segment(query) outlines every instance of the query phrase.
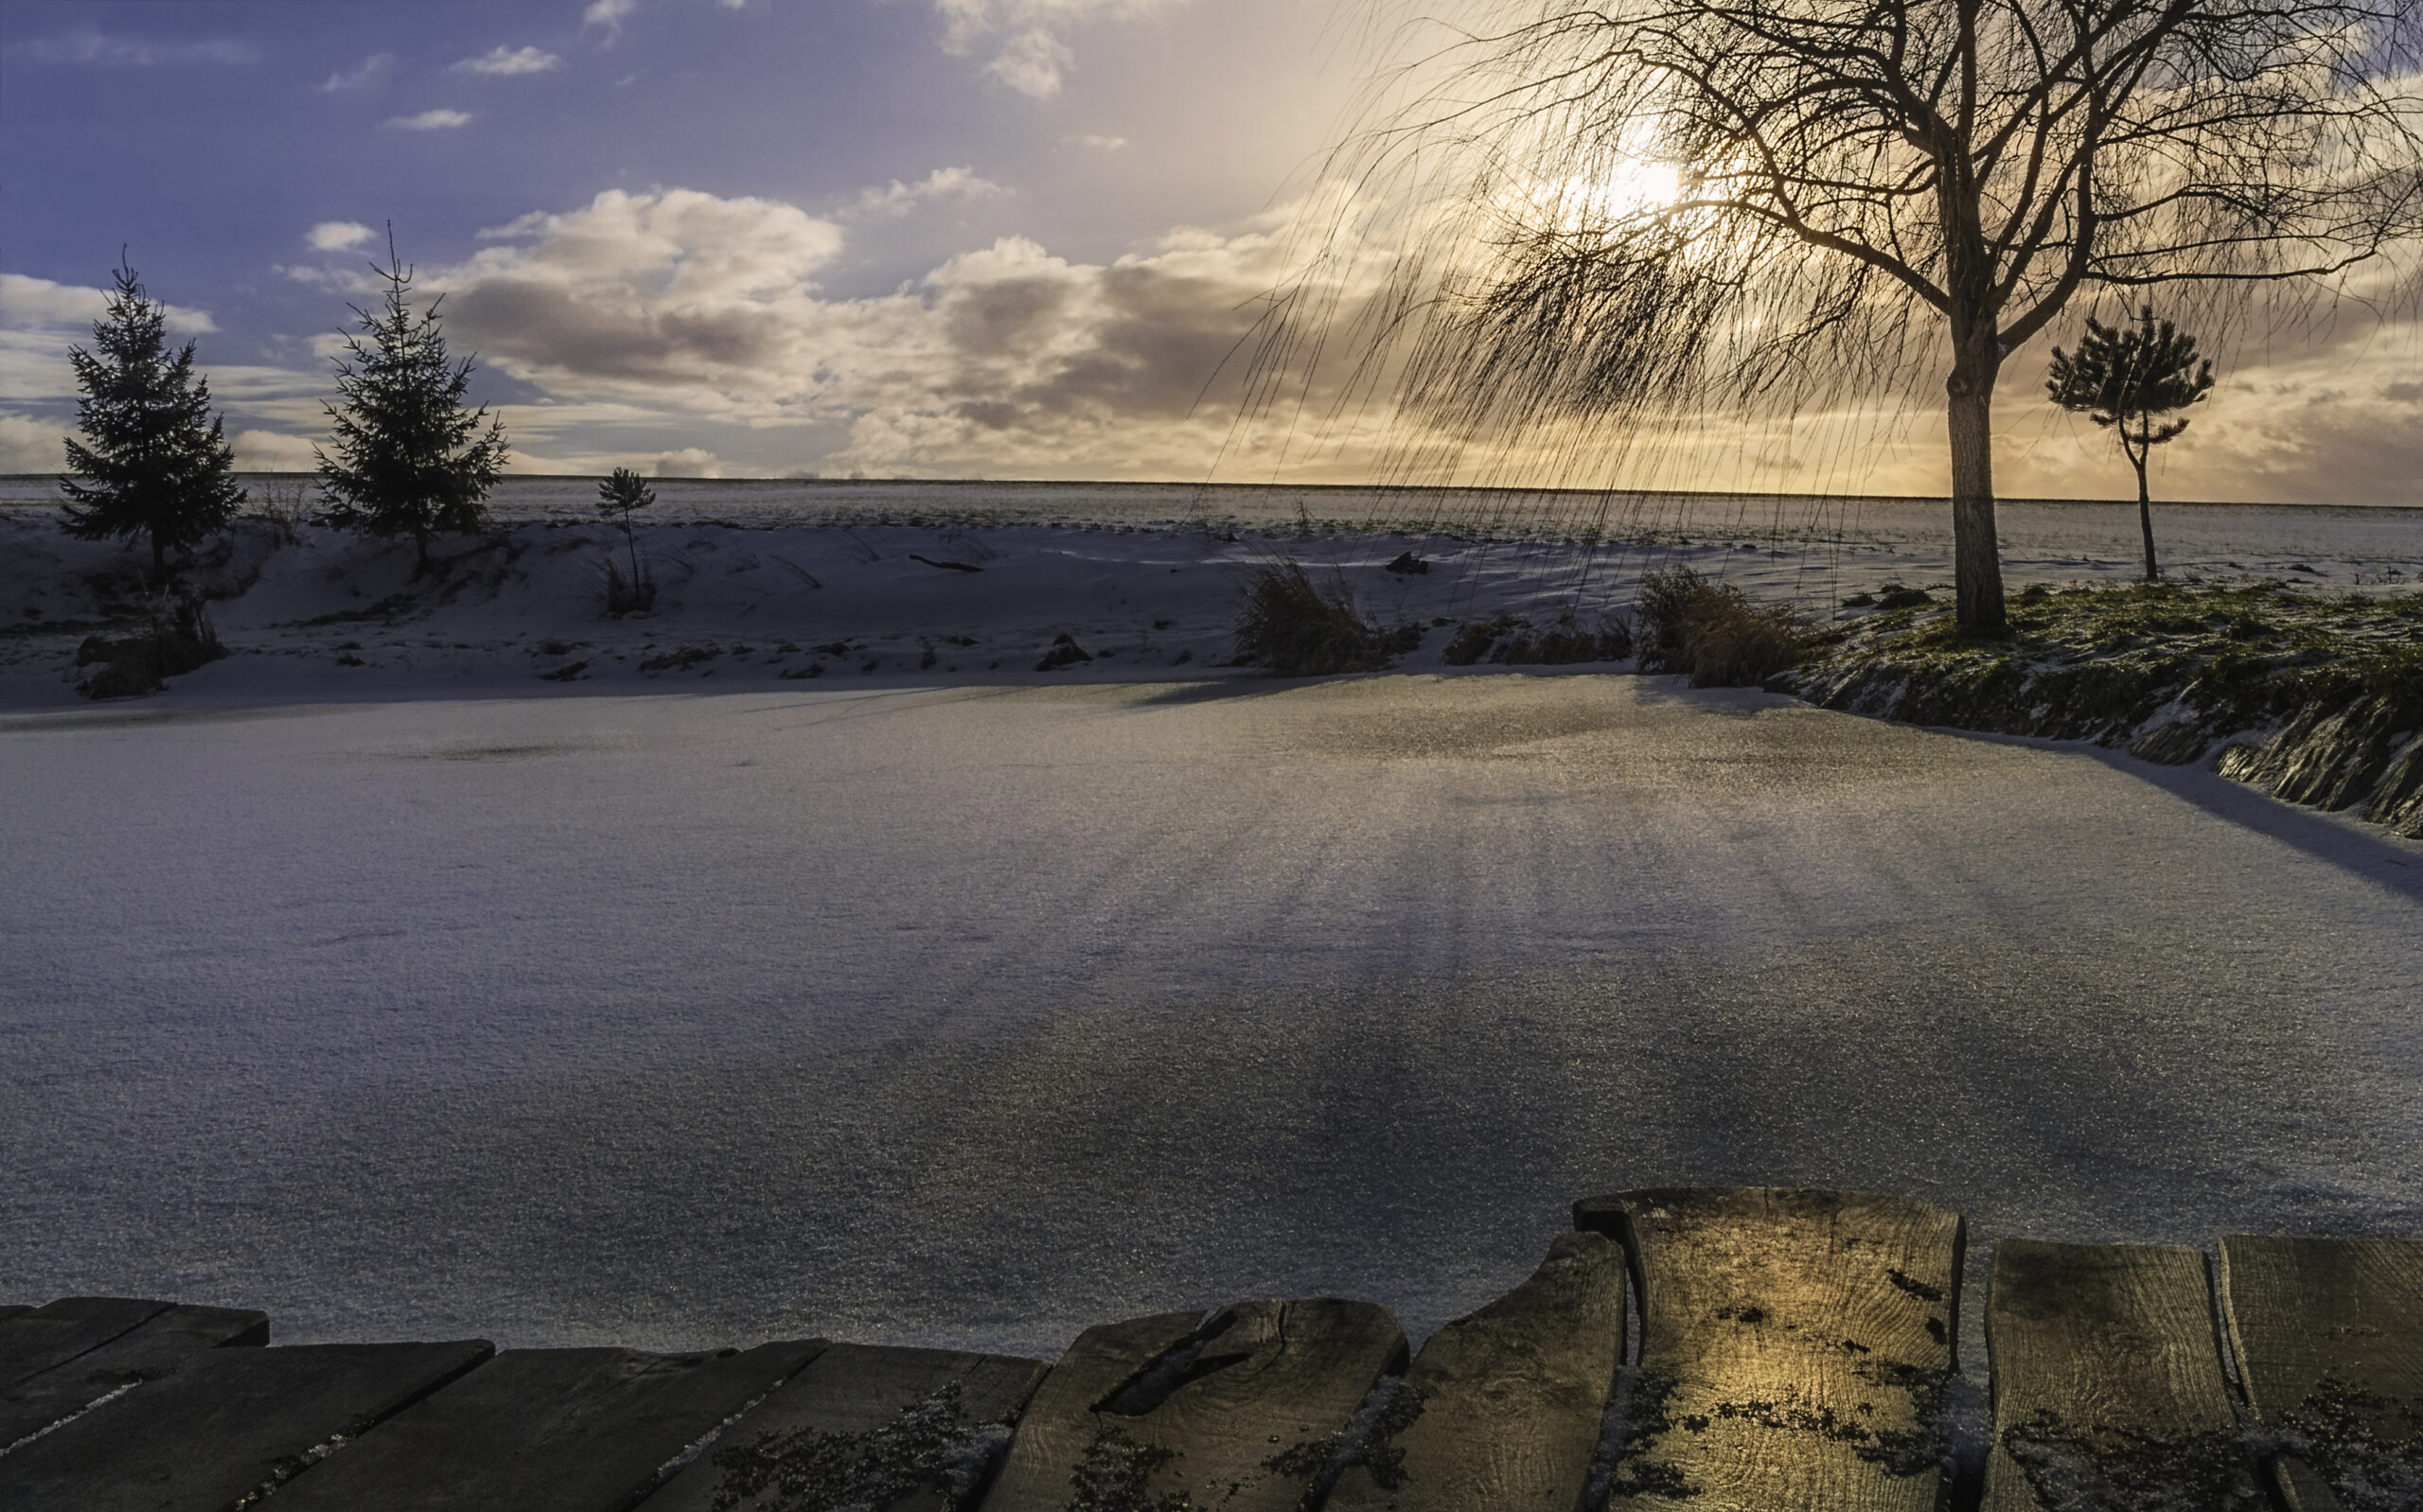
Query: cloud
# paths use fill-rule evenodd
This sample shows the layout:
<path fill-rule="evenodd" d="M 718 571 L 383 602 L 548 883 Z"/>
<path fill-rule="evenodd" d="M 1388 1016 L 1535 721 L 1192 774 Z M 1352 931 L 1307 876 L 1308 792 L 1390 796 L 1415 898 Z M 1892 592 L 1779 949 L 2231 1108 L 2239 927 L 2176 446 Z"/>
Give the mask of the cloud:
<path fill-rule="evenodd" d="M 726 474 L 723 465 L 714 452 L 693 447 L 662 453 L 654 459 L 651 470 L 659 478 L 720 478 Z"/>
<path fill-rule="evenodd" d="M 388 72 L 394 65 L 395 60 L 392 54 L 377 53 L 369 56 L 351 72 L 340 70 L 331 73 L 327 79 L 312 87 L 317 93 L 334 93 L 359 88 Z"/>
<path fill-rule="evenodd" d="M 830 298 L 817 281 L 846 251 L 843 226 L 781 203 L 674 189 L 635 196 L 611 190 L 574 212 L 523 217 L 469 262 L 436 273 L 458 345 L 562 401 L 617 401 L 668 419 L 846 433 L 847 447 L 825 465 L 881 472 L 1199 475 L 1226 433 L 1236 407 L 1226 397 L 1195 402 L 1250 325 L 1253 298 L 1275 283 L 1284 265 L 1282 215 L 1229 234 L 1185 230 L 1108 264 L 1071 261 L 1027 238 L 1008 237 L 952 258 L 901 290 L 862 298 Z"/>
<path fill-rule="evenodd" d="M 0 412 L 0 473 L 25 474 L 61 471 L 64 465 L 63 441 L 65 431 L 60 425 L 17 413 Z"/>
<path fill-rule="evenodd" d="M 562 58 L 528 44 L 514 50 L 500 44 L 487 53 L 461 60 L 448 66 L 450 72 L 479 77 L 515 77 L 547 72 L 562 66 Z"/>
<path fill-rule="evenodd" d="M 638 0 L 593 0 L 583 12 L 583 25 L 606 27 L 610 39 L 620 34 L 623 21 L 638 9 Z"/>
<path fill-rule="evenodd" d="M 324 253 L 335 253 L 352 250 L 370 240 L 375 235 L 373 229 L 362 223 L 350 221 L 325 221 L 313 225 L 307 234 L 306 240 L 313 250 Z"/>
<path fill-rule="evenodd" d="M 65 285 L 22 274 L 0 273 L 0 329 L 20 332 L 44 328 L 87 327 L 103 317 L 110 291 L 97 288 Z M 167 304 L 167 327 L 180 335 L 208 334 L 219 329 L 208 314 L 203 311 Z"/>
<path fill-rule="evenodd" d="M 1124 136 L 1090 133 L 1074 133 L 1063 136 L 1058 140 L 1061 147 L 1106 152 L 1114 152 L 1123 149 L 1128 144 Z"/>
<path fill-rule="evenodd" d="M 237 468 L 243 471 L 309 472 L 316 469 L 317 462 L 311 438 L 257 429 L 239 430 L 230 439 Z"/>
<path fill-rule="evenodd" d="M 1006 187 L 981 177 L 966 167 L 938 167 L 915 185 L 906 185 L 896 180 L 883 188 L 870 187 L 862 191 L 852 212 L 857 215 L 891 218 L 906 215 L 921 202 L 944 200 L 976 201 L 1008 194 Z"/>
<path fill-rule="evenodd" d="M 944 44 L 950 52 L 965 54 L 987 43 L 992 53 L 984 71 L 1007 85 L 1035 98 L 1048 98 L 1060 92 L 1074 57 L 1065 33 L 1079 26 L 1099 21 L 1134 19 L 1183 4 L 1187 0 L 933 0 L 946 25 Z"/>
<path fill-rule="evenodd" d="M 418 132 L 457 129 L 468 124 L 473 118 L 469 114 L 456 110 L 440 108 L 429 110 L 411 115 L 400 115 L 390 118 L 382 124 L 389 128 Z"/>
<path fill-rule="evenodd" d="M 53 37 L 32 40 L 9 48 L 9 54 L 42 62 L 101 67 L 153 67 L 189 65 L 241 65 L 259 62 L 261 52 L 250 43 L 231 39 L 159 42 L 106 34 L 91 28 L 76 28 Z"/>

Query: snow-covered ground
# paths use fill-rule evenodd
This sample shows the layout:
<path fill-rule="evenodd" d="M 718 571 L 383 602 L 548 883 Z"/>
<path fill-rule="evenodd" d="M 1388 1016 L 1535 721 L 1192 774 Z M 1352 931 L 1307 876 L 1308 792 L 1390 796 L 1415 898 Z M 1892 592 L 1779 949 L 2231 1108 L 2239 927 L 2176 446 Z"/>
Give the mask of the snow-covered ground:
<path fill-rule="evenodd" d="M 235 657 L 178 681 L 184 703 L 659 689 L 843 676 L 872 686 L 1034 684 L 1035 663 L 1063 633 L 1097 659 L 1042 676 L 1052 681 L 1200 676 L 1231 660 L 1240 593 L 1253 569 L 1287 555 L 1347 583 L 1373 619 L 1430 628 L 1403 669 L 1437 668 L 1459 623 L 1514 612 L 1543 625 L 1568 612 L 1586 624 L 1628 608 L 1642 571 L 1677 562 L 1821 615 L 1889 581 L 1948 589 L 1951 543 L 1946 507 L 1929 501 L 1695 496 L 1385 495 L 1354 490 L 1206 490 L 1158 485 L 922 484 L 666 482 L 636 544 L 661 592 L 652 613 L 608 615 L 606 570 L 627 546 L 591 512 L 594 480 L 515 480 L 495 501 L 503 529 L 490 538 L 439 537 L 439 572 L 416 577 L 413 548 L 303 525 L 287 532 L 254 519 L 207 548 L 196 578 Z M 48 480 L 0 480 L 0 710 L 73 706 L 76 647 L 139 592 L 148 554 L 65 538 L 53 507 L 28 501 Z M 2405 590 L 2423 579 L 2423 510 L 2166 505 L 2158 529 L 2174 574 L 2283 580 L 2338 590 Z M 2140 563 L 2134 506 L 2020 502 L 2001 510 L 2009 584 L 2130 580 Z M 1407 553 L 1427 566 L 1417 575 L 1386 570 Z M 253 478 L 261 498 L 300 483 Z"/>
<path fill-rule="evenodd" d="M 1347 1293 L 1389 1302 L 1418 1335 L 1528 1275 L 1575 1196 L 1654 1182 L 1824 1183 L 1909 1192 L 1968 1212 L 1977 1277 L 1997 1235 L 2207 1242 L 2219 1232 L 2423 1229 L 2423 850 L 2218 780 L 2100 751 L 1954 737 L 1638 676 L 1441 673 L 1437 627 L 1398 676 L 1291 685 L 1224 667 L 1244 575 L 1282 550 L 1346 578 L 1388 622 L 1620 608 L 1643 568 L 1676 559 L 1818 607 L 1885 580 L 1940 583 L 1949 548 L 1937 508 L 1876 501 L 1860 525 L 1721 529 L 1722 501 L 1587 548 L 1509 519 L 1429 535 L 1219 519 L 1118 489 L 1003 504 L 851 503 L 831 484 L 818 520 L 668 498 L 642 537 L 664 591 L 653 616 L 603 614 L 604 532 L 527 499 L 501 542 L 446 542 L 443 572 L 414 580 L 409 549 L 250 524 L 206 571 L 232 655 L 150 699 L 94 707 L 68 688 L 66 659 L 139 556 L 62 538 L 47 509 L 0 509 L 0 1300 L 112 1292 L 267 1307 L 287 1341 L 417 1335 L 671 1345 L 802 1334 L 1054 1352 L 1094 1321 L 1252 1294 Z M 2423 571 L 2417 512 L 2214 509 L 2166 516 L 2178 569 L 2373 587 Z M 2133 510 L 2014 505 L 2004 514 L 2013 583 L 2130 574 Z M 1033 662 L 1063 632 L 1102 659 L 1049 675 Z"/>
<path fill-rule="evenodd" d="M 1418 1335 L 1527 1275 L 1576 1196 L 1654 1182 L 1831 1183 L 1913 1194 L 1966 1210 L 1980 1266 L 1997 1235 L 2207 1242 L 2217 1233 L 2423 1227 L 2423 851 L 2205 776 L 2097 752 L 1956 738 L 1655 677 L 1495 674 L 1275 683 L 834 688 L 239 708 L 153 703 L 1 720 L 0 1296 L 146 1293 L 268 1308 L 286 1340 L 419 1336 L 669 1345 L 805 1333 L 1053 1353 L 1090 1322 L 1250 1294 L 1347 1293 L 1390 1302 Z"/>

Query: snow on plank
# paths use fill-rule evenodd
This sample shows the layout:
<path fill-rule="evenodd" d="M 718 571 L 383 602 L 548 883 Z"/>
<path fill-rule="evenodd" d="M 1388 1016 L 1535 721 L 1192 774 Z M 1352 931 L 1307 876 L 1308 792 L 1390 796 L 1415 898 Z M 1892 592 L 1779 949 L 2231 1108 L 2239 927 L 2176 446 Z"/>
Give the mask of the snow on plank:
<path fill-rule="evenodd" d="M 1010 1431 L 1050 1367 L 1038 1361 L 945 1350 L 834 1345 L 719 1437 L 717 1442 L 645 1503 L 644 1512 L 767 1512 L 799 1505 L 872 1507 L 887 1512 L 950 1512 L 966 1503 L 1009 1440 Z"/>
<path fill-rule="evenodd" d="M 2054 1512 L 2078 1505 L 2261 1509 L 2264 1505 L 2237 1422 L 2221 1366 L 2204 1254 L 2173 1246 L 2078 1245 L 2007 1239 L 1996 1246 L 1986 1320 L 1993 1378 L 1994 1445 L 1988 1462 L 1983 1512 Z"/>
<path fill-rule="evenodd" d="M 2401 1512 L 2423 1504 L 2423 1241 L 2362 1239 L 2231 1238 L 2220 1239 L 2222 1289 L 2232 1345 L 2252 1408 L 2264 1425 L 2300 1451 L 2281 1453 L 2273 1469 L 2292 1512 Z"/>
<path fill-rule="evenodd" d="M 1958 1215 L 1902 1199 L 1849 1192 L 1774 1188 L 1655 1188 L 1576 1203 L 1575 1227 L 1617 1236 L 1632 1253 L 1641 1289 L 1642 1351 L 1610 1509 L 1641 1508 L 1687 1500 L 1693 1512 L 1934 1512 L 1942 1492 L 1937 1418 L 1952 1373 L 1963 1228 Z"/>
<path fill-rule="evenodd" d="M 821 1342 L 768 1344 L 745 1352 L 656 1354 L 609 1347 L 509 1351 L 409 1409 L 279 1492 L 280 1512 L 396 1512 L 512 1508 L 516 1512 L 623 1512 L 654 1489 L 663 1468 L 796 1372 L 822 1348 Z"/>
<path fill-rule="evenodd" d="M 1558 1239 L 1535 1275 L 1506 1296 L 1434 1333 L 1349 1461 L 1324 1506 L 1332 1512 L 1572 1512 L 1580 1505 L 1623 1348 L 1625 1285 L 1624 1252 L 1599 1233 L 1570 1233 Z"/>
<path fill-rule="evenodd" d="M 0 1391 L 0 1447 L 8 1446 L 77 1414 L 123 1386 L 167 1376 L 199 1353 L 221 1346 L 257 1346 L 268 1343 L 268 1318 L 264 1312 L 185 1305 L 168 1307 L 126 1332 L 62 1364 Z"/>
<path fill-rule="evenodd" d="M 73 1508 L 80 1512 L 217 1512 L 302 1475 L 321 1458 L 490 1356 L 493 1347 L 484 1340 L 436 1344 L 327 1345 L 207 1350 L 165 1379 L 144 1385 L 0 1458 L 0 1507 Z"/>
<path fill-rule="evenodd" d="M 1402 1368 L 1407 1352 L 1403 1331 L 1388 1310 L 1366 1302 L 1322 1300 L 1239 1302 L 1198 1322 L 1196 1313 L 1169 1313 L 1096 1327 L 1084 1332 L 1048 1377 L 1020 1422 L 1000 1478 L 982 1504 L 985 1512 L 1061 1512 L 1070 1505 L 1118 1507 L 1184 1504 L 1230 1512 L 1295 1512 L 1363 1400 L 1383 1374 Z"/>
<path fill-rule="evenodd" d="M 0 1320 L 0 1388 L 8 1387 L 58 1366 L 129 1331 L 172 1305 L 162 1301 L 103 1297 L 70 1297 Z"/>

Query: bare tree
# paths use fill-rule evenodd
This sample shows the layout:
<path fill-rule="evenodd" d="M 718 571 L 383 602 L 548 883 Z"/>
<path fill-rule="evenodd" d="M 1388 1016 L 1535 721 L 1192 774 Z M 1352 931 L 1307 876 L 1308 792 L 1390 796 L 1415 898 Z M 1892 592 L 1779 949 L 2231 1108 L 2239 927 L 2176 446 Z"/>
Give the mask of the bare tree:
<path fill-rule="evenodd" d="M 2208 290 L 2322 288 L 2423 230 L 2415 65 L 2419 0 L 1475 0 L 1482 19 L 1407 68 L 1411 99 L 1351 140 L 1333 167 L 1375 193 L 1426 185 L 1443 205 L 1395 256 L 1390 293 L 1369 306 L 1365 371 L 1389 371 L 1411 410 L 1453 436 L 1556 422 L 1624 447 L 1665 415 L 1711 402 L 1791 413 L 1855 384 L 1912 397 L 1939 375 L 1948 421 L 1959 624 L 1972 633 L 1999 633 L 2005 619 L 1994 516 L 1990 405 L 2003 362 L 2082 291 L 2188 283 Z M 1302 350 L 1301 313 L 1282 299 L 1264 359 Z"/>

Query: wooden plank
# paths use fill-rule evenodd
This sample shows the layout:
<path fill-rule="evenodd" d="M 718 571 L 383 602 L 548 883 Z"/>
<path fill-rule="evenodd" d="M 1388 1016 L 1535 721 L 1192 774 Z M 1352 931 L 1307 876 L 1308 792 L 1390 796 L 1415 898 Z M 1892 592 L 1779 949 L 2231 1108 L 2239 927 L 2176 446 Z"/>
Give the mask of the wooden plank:
<path fill-rule="evenodd" d="M 2264 1504 L 2234 1411 L 2222 1368 L 2204 1254 L 2175 1246 L 2072 1245 L 2007 1239 L 1996 1246 L 1986 1322 L 1993 1371 L 1994 1444 L 1988 1460 L 1983 1512 L 2062 1512 L 2075 1507 L 2262 1508 Z"/>
<path fill-rule="evenodd" d="M 2283 1443 L 2273 1469 L 2289 1505 L 2297 1512 L 2408 1512 L 2423 1504 L 2423 1242 L 2393 1239 L 2232 1237 L 2220 1240 L 2222 1289 L 2232 1345 L 2254 1413 Z"/>
<path fill-rule="evenodd" d="M 267 1344 L 268 1315 L 259 1311 L 173 1305 L 114 1339 L 68 1362 L 0 1391 L 0 1450 L 62 1420 L 125 1386 L 164 1377 L 202 1351 L 221 1346 L 254 1346 Z"/>
<path fill-rule="evenodd" d="M 1045 1380 L 1017 1432 L 999 1479 L 982 1503 L 986 1512 L 1061 1512 L 1072 1505 L 1107 1508 L 1216 1507 L 1222 1512 L 1295 1512 L 1362 1401 L 1383 1374 L 1402 1368 L 1406 1354 L 1403 1331 L 1388 1310 L 1370 1303 L 1320 1300 L 1244 1302 L 1220 1310 L 1196 1325 L 1195 1314 L 1165 1314 L 1088 1329 Z"/>
<path fill-rule="evenodd" d="M 1558 1239 L 1534 1275 L 1506 1297 L 1445 1326 L 1430 1339 L 1352 1456 L 1325 1504 L 1333 1512 L 1571 1512 L 1580 1506 L 1623 1349 L 1625 1276 L 1623 1251 L 1600 1234 L 1572 1232 Z"/>
<path fill-rule="evenodd" d="M 745 1352 L 656 1354 L 614 1348 L 512 1350 L 404 1412 L 278 1492 L 278 1512 L 417 1512 L 504 1508 L 519 1512 L 623 1512 L 652 1491 L 666 1466 L 752 1402 L 774 1389 L 818 1352 L 820 1343 L 769 1344 Z"/>
<path fill-rule="evenodd" d="M 1953 1368 L 1963 1231 L 1958 1215 L 1901 1199 L 1850 1192 L 1773 1188 L 1659 1188 L 1583 1201 L 1575 1205 L 1576 1228 L 1616 1235 L 1632 1254 L 1643 1315 L 1641 1355 L 1610 1508 L 1650 1508 L 1686 1502 L 1691 1512 L 1934 1512 L 1943 1491 L 1938 1417 Z"/>
<path fill-rule="evenodd" d="M 788 1508 L 862 1506 L 876 1512 L 950 1512 L 971 1502 L 1010 1438 L 1010 1431 L 1049 1368 L 1043 1362 L 953 1351 L 839 1345 L 829 1347 L 785 1385 L 755 1407 L 645 1503 L 644 1512 L 785 1512 Z"/>
<path fill-rule="evenodd" d="M 11 1304 L 9 1305 L 0 1305 L 0 1322 L 33 1310 L 32 1305 L 23 1304 Z"/>
<path fill-rule="evenodd" d="M 75 1297 L 61 1299 L 0 1322 L 0 1390 L 58 1366 L 129 1331 L 172 1305 L 162 1301 L 104 1297 Z"/>
<path fill-rule="evenodd" d="M 119 1398 L 0 1458 L 0 1508 L 74 1508 L 78 1512 L 221 1512 L 286 1483 L 349 1441 L 487 1358 L 493 1349 L 485 1340 L 440 1344 L 330 1345 L 207 1350 L 163 1380 L 137 1386 Z"/>

